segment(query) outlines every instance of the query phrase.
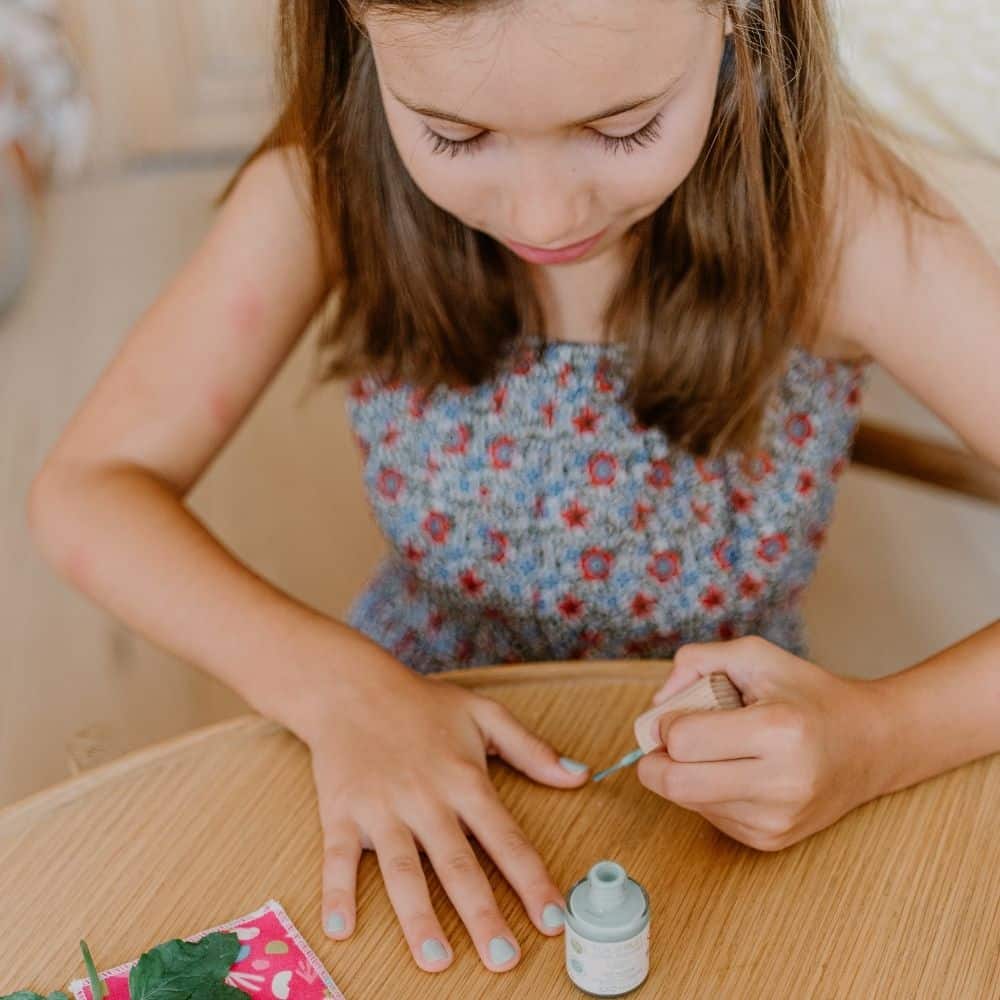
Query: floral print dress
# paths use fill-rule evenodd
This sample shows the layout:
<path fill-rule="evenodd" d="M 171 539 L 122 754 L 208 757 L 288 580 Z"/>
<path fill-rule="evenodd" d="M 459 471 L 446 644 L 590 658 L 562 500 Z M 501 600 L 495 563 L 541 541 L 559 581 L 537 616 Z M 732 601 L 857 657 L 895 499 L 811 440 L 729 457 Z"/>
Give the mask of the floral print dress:
<path fill-rule="evenodd" d="M 530 336 L 493 381 L 469 389 L 438 387 L 429 393 L 367 375 L 353 380 L 346 408 L 362 455 L 368 502 L 392 550 L 349 610 L 347 621 L 422 674 L 481 664 L 588 658 L 670 657 L 682 643 L 758 634 L 800 655 L 807 654 L 800 604 L 823 542 L 856 427 L 866 364 L 823 359 L 795 346 L 765 418 L 765 448 L 751 458 L 732 452 L 713 460 L 700 460 L 670 442 L 659 429 L 640 426 L 624 399 L 628 360 L 624 345 L 546 341 Z"/>

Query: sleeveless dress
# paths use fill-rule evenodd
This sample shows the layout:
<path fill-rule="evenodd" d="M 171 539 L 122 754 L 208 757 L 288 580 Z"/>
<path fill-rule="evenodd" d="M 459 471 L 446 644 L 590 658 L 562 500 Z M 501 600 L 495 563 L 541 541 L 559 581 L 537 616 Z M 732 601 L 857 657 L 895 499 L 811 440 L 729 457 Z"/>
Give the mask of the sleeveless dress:
<path fill-rule="evenodd" d="M 670 657 L 684 642 L 722 640 L 756 633 L 803 657 L 807 652 L 800 604 L 804 589 L 813 573 L 854 435 L 868 363 L 823 359 L 795 346 L 765 416 L 764 448 L 752 458 L 732 452 L 713 460 L 698 459 L 669 441 L 660 429 L 641 427 L 624 400 L 628 355 L 621 344 L 550 342 L 531 334 L 489 382 L 472 388 L 438 387 L 428 393 L 367 374 L 351 381 L 346 408 L 362 457 L 368 502 L 391 550 L 348 612 L 347 621 L 419 673 L 494 663 L 593 658 Z"/>

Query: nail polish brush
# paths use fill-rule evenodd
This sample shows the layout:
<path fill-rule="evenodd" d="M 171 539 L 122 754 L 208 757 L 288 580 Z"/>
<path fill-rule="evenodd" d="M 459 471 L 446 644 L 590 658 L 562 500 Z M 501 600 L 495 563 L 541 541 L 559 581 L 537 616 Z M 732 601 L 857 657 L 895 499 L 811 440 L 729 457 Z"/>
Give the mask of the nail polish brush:
<path fill-rule="evenodd" d="M 668 713 L 732 709 L 742 707 L 742 700 L 739 692 L 725 673 L 718 672 L 699 678 L 696 682 L 635 718 L 633 727 L 639 746 L 610 767 L 595 774 L 591 781 L 598 781 L 611 774 L 638 761 L 645 754 L 661 747 L 659 732 L 659 720 Z"/>

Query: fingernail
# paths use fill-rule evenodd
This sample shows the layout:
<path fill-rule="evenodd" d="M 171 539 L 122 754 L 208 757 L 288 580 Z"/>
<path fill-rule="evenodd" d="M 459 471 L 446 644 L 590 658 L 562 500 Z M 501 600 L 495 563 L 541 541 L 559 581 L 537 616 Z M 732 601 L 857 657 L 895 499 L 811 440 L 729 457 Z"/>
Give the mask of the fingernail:
<path fill-rule="evenodd" d="M 510 961 L 516 954 L 516 950 L 506 938 L 497 936 L 489 942 L 489 953 L 492 962 L 497 965 L 501 965 Z"/>
<path fill-rule="evenodd" d="M 436 939 L 429 939 L 424 941 L 421 947 L 421 952 L 425 960 L 431 962 L 436 962 L 447 958 L 447 951 L 441 942 Z"/>
<path fill-rule="evenodd" d="M 344 932 L 346 925 L 343 915 L 338 912 L 335 912 L 328 915 L 325 922 L 325 931 L 329 934 L 339 934 Z"/>
<path fill-rule="evenodd" d="M 560 757 L 559 762 L 562 767 L 567 770 L 574 773 L 581 773 L 590 769 L 587 765 L 567 757 Z"/>
<path fill-rule="evenodd" d="M 555 904 L 549 904 L 544 907 L 542 917 L 542 921 L 545 926 L 551 928 L 555 928 L 564 925 L 564 916 L 562 907 Z"/>

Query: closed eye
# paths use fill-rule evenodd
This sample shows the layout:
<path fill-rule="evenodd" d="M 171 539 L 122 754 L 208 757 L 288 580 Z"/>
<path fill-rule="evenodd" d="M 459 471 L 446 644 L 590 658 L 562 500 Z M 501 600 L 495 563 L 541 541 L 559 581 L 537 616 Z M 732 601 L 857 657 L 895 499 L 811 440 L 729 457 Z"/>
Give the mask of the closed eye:
<path fill-rule="evenodd" d="M 629 153 L 649 144 L 659 138 L 661 133 L 662 112 L 658 112 L 648 123 L 636 131 L 624 136 L 610 136 L 595 130 L 589 130 L 595 140 L 601 142 L 606 150 L 613 152 L 623 151 Z M 467 140 L 452 140 L 440 135 L 424 124 L 425 136 L 432 144 L 432 153 L 445 153 L 453 157 L 461 153 L 472 153 L 479 147 L 490 133 L 484 131 Z"/>

